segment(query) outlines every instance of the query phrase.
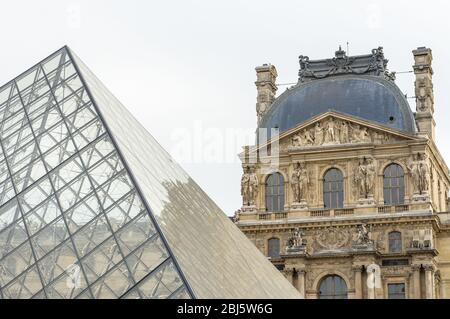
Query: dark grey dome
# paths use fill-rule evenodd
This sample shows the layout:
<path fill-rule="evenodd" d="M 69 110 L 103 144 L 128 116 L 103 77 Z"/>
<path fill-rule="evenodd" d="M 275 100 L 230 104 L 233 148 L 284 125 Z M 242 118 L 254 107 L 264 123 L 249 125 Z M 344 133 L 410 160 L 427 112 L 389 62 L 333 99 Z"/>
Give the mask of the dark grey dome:
<path fill-rule="evenodd" d="M 394 82 L 379 76 L 346 74 L 319 79 L 299 84 L 285 92 L 275 100 L 268 112 L 263 116 L 259 124 L 259 128 L 279 128 L 280 134 L 285 131 L 302 123 L 315 116 L 328 111 L 334 111 L 353 116 L 411 134 L 416 133 L 415 119 L 407 100 Z"/>

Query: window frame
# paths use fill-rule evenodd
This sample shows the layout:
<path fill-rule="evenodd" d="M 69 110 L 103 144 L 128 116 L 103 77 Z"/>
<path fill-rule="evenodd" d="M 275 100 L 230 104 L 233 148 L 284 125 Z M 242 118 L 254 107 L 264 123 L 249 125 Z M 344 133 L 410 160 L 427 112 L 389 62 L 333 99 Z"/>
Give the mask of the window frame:
<path fill-rule="evenodd" d="M 285 178 L 280 172 L 275 172 L 268 175 L 265 182 L 265 208 L 267 212 L 283 212 L 285 203 Z"/>
<path fill-rule="evenodd" d="M 344 187 L 344 175 L 342 171 L 336 167 L 332 167 L 325 172 L 323 176 L 323 205 L 325 209 L 337 209 L 344 208 L 344 196 L 345 192 Z M 334 172 L 335 176 L 332 175 Z"/>
<path fill-rule="evenodd" d="M 389 206 L 398 205 L 403 205 L 405 202 L 405 175 L 404 170 L 402 166 L 396 163 L 391 163 L 384 168 L 383 173 L 383 196 L 384 204 Z"/>
<path fill-rule="evenodd" d="M 347 282 L 340 276 L 336 274 L 328 274 L 323 277 L 319 282 L 317 290 L 318 298 L 319 299 L 348 299 L 348 294 L 349 290 L 348 289 Z M 331 279 L 331 282 L 327 283 L 333 285 L 333 291 L 329 293 L 322 293 L 322 289 L 328 279 Z M 343 289 L 340 291 L 336 289 L 336 280 L 338 280 L 341 285 L 341 289 L 342 288 L 345 288 L 345 293 Z"/>
<path fill-rule="evenodd" d="M 281 242 L 280 238 L 276 237 L 272 237 L 267 240 L 267 257 L 271 258 L 272 259 L 280 258 L 281 250 Z M 270 248 L 272 247 L 276 247 L 277 251 L 275 255 L 273 256 L 271 256 L 271 251 L 273 251 L 274 250 Z M 271 242 L 273 242 L 276 241 L 277 243 L 277 245 L 271 245 Z"/>
<path fill-rule="evenodd" d="M 392 283 L 387 283 L 387 290 L 386 288 L 387 294 L 387 299 L 406 299 L 406 283 L 404 282 L 390 282 Z M 392 293 L 391 294 L 390 287 L 394 287 L 392 286 L 402 286 L 404 291 L 400 292 L 397 291 Z M 401 296 L 401 298 L 392 298 L 394 297 L 398 297 Z"/>
<path fill-rule="evenodd" d="M 399 231 L 392 231 L 388 233 L 388 249 L 389 253 L 401 253 L 403 250 L 402 233 Z M 396 235 L 398 234 L 398 238 L 391 238 L 391 236 Z"/>

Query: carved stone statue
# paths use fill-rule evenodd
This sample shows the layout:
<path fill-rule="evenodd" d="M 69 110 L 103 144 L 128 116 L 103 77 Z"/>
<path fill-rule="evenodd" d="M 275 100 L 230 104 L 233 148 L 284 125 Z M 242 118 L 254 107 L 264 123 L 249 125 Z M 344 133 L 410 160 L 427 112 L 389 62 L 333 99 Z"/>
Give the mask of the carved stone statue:
<path fill-rule="evenodd" d="M 353 143 L 357 143 L 361 142 L 360 137 L 360 127 L 357 123 L 354 127 L 351 123 L 350 125 L 351 131 L 351 142 Z"/>
<path fill-rule="evenodd" d="M 254 170 L 255 169 L 248 166 L 244 169 L 244 173 L 241 179 L 241 194 L 243 198 L 243 204 L 244 206 L 248 206 L 255 205 L 255 199 L 258 192 L 259 184 L 258 179 L 254 171 Z"/>
<path fill-rule="evenodd" d="M 331 117 L 328 122 L 327 125 L 326 129 L 325 142 L 328 143 L 335 143 L 339 141 L 336 124 L 333 118 Z"/>
<path fill-rule="evenodd" d="M 292 137 L 292 145 L 295 147 L 310 146 L 314 145 L 314 138 L 312 135 L 310 130 L 309 129 L 305 129 L 300 132 L 296 134 Z"/>
<path fill-rule="evenodd" d="M 421 155 L 420 153 L 413 157 L 408 166 L 412 179 L 414 188 L 414 192 L 421 195 L 428 192 L 429 188 L 430 178 L 430 171 L 428 162 L 425 154 Z"/>
<path fill-rule="evenodd" d="M 302 146 L 303 140 L 302 142 L 301 134 L 299 133 L 297 134 L 295 134 L 292 138 L 292 146 L 297 147 L 298 147 Z"/>
<path fill-rule="evenodd" d="M 372 242 L 372 240 L 370 238 L 370 232 L 365 224 L 362 224 L 358 226 L 356 242 L 356 244 L 360 245 L 364 245 L 371 244 Z"/>
<path fill-rule="evenodd" d="M 374 185 L 376 174 L 376 170 L 373 158 L 364 158 L 360 160 L 358 166 L 356 169 L 354 177 L 354 182 L 357 184 L 360 198 L 368 198 L 373 195 Z"/>
<path fill-rule="evenodd" d="M 291 177 L 291 185 L 293 193 L 293 196 L 294 202 L 299 203 L 305 200 L 306 196 L 306 190 L 307 186 L 309 183 L 309 178 L 308 173 L 306 169 L 305 164 L 301 164 L 300 162 L 297 162 L 294 169 L 293 173 Z"/>
<path fill-rule="evenodd" d="M 237 223 L 238 221 L 239 223 L 241 212 L 241 210 L 239 209 L 235 211 L 233 218 L 233 222 Z"/>
<path fill-rule="evenodd" d="M 296 228 L 291 234 L 287 242 L 287 247 L 291 249 L 294 248 L 298 248 L 302 247 L 306 245 L 306 240 L 302 237 L 304 237 L 305 233 L 298 228 Z"/>
<path fill-rule="evenodd" d="M 321 126 L 320 122 L 317 122 L 315 126 L 315 145 L 322 145 L 324 140 L 324 135 L 323 128 Z"/>
<path fill-rule="evenodd" d="M 348 143 L 349 141 L 349 126 L 347 122 L 346 121 L 342 121 L 340 129 L 340 142 L 343 143 Z"/>
<path fill-rule="evenodd" d="M 364 127 L 360 129 L 359 136 L 360 136 L 359 138 L 362 143 L 366 143 L 371 141 L 371 138 L 369 133 L 367 129 L 367 128 Z"/>
<path fill-rule="evenodd" d="M 311 130 L 307 129 L 306 128 L 304 136 L 306 144 L 307 145 L 314 145 L 315 141 L 312 132 L 311 134 Z"/>
<path fill-rule="evenodd" d="M 366 187 L 367 195 L 373 194 L 374 190 L 376 175 L 376 168 L 374 159 L 369 157 L 367 160 L 366 169 Z"/>
<path fill-rule="evenodd" d="M 250 205 L 255 205 L 255 200 L 258 193 L 259 187 L 259 183 L 258 178 L 253 167 L 250 170 L 249 190 L 250 201 Z"/>
<path fill-rule="evenodd" d="M 352 131 L 352 135 L 351 133 L 352 139 L 352 143 L 366 143 L 371 142 L 371 137 L 369 133 L 367 128 L 359 125 L 357 125 L 351 127 Z"/>

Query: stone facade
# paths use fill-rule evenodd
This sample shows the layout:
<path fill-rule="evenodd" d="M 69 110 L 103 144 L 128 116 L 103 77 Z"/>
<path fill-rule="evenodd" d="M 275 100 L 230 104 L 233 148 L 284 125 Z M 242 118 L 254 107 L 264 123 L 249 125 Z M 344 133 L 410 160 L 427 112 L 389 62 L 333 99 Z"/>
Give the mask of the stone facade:
<path fill-rule="evenodd" d="M 432 117 L 434 106 L 431 77 L 431 49 L 420 48 L 414 51 L 416 80 L 417 109 L 416 118 L 418 131 L 414 134 L 391 128 L 373 121 L 352 116 L 333 110 L 320 114 L 285 131 L 265 143 L 246 147 L 246 154 L 240 154 L 245 172 L 253 172 L 259 184 L 255 189 L 250 206 L 246 197 L 243 206 L 235 215 L 236 224 L 273 263 L 292 283 L 305 298 L 321 298 L 320 285 L 329 274 L 343 279 L 347 298 L 394 298 L 394 289 L 398 284 L 405 298 L 450 298 L 450 216 L 448 209 L 449 171 L 434 142 L 434 121 Z M 342 172 L 342 204 L 334 208 L 325 208 L 325 175 L 331 168 Z M 284 206 L 272 212 L 267 206 L 268 189 L 267 178 L 274 173 L 281 173 L 283 185 L 278 185 Z M 401 199 L 392 201 L 385 198 L 390 191 L 387 185 L 387 168 L 394 163 L 402 175 Z M 279 251 L 268 246 L 274 238 L 279 245 Z M 271 145 L 276 142 L 279 155 L 271 153 Z M 270 159 L 278 155 L 276 167 Z M 250 163 L 247 158 L 258 158 Z"/>

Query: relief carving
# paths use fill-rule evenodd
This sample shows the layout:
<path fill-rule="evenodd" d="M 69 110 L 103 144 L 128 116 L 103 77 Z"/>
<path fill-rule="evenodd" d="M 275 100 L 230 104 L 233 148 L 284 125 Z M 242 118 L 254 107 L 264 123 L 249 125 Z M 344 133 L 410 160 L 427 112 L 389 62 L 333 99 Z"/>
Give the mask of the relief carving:
<path fill-rule="evenodd" d="M 434 102 L 433 87 L 431 80 L 430 80 L 426 78 L 421 78 L 416 81 L 415 86 L 415 92 L 417 104 L 417 109 L 421 112 L 429 111 Z"/>
<path fill-rule="evenodd" d="M 382 144 L 397 140 L 396 138 L 385 132 L 370 130 L 366 127 L 346 121 L 332 117 L 330 117 L 311 125 L 303 129 L 299 132 L 292 136 L 290 148 L 309 147 L 315 146 L 343 144 L 360 143 L 369 143 L 373 142 Z"/>
<path fill-rule="evenodd" d="M 325 230 L 317 231 L 315 238 L 317 243 L 321 248 L 330 250 L 335 249 L 341 248 L 347 245 L 350 237 L 348 232 L 334 227 Z"/>

